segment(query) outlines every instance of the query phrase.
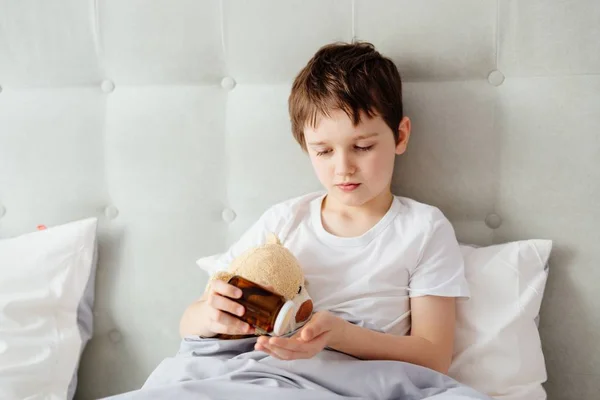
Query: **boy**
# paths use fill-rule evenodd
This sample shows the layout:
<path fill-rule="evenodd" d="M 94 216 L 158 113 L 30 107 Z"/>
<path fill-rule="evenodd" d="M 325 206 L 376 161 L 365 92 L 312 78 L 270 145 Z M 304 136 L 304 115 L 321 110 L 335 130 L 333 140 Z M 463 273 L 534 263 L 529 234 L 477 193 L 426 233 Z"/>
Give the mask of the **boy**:
<path fill-rule="evenodd" d="M 327 347 L 364 359 L 383 359 L 405 361 L 447 373 L 453 353 L 455 314 L 455 298 L 469 295 L 464 273 L 462 256 L 451 224 L 437 208 L 391 193 L 391 183 L 395 158 L 406 151 L 411 129 L 410 119 L 403 114 L 400 76 L 392 61 L 378 53 L 370 43 L 341 44 L 335 43 L 320 48 L 295 79 L 289 99 L 289 109 L 294 137 L 309 157 L 316 175 L 326 190 L 297 197 L 272 206 L 227 252 L 213 260 L 208 272 L 225 269 L 231 260 L 249 247 L 263 243 L 267 232 L 274 232 L 299 260 L 303 268 L 316 312 L 311 320 L 291 338 L 258 337 L 255 348 L 278 358 L 288 360 L 312 357 Z M 239 289 L 222 282 L 215 282 L 208 293 L 187 308 L 181 320 L 180 335 L 252 334 L 252 328 L 230 314 L 243 315 L 243 308 L 230 299 L 240 297 Z"/>

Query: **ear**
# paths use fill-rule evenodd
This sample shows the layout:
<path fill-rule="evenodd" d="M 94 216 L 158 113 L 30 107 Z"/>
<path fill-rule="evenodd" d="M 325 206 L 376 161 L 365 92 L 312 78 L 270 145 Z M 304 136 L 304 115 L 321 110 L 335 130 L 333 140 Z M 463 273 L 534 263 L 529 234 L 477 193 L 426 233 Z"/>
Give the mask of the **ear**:
<path fill-rule="evenodd" d="M 281 243 L 278 237 L 274 233 L 270 232 L 268 232 L 266 236 L 266 244 L 281 244 Z"/>
<path fill-rule="evenodd" d="M 406 116 L 404 116 L 401 121 L 398 127 L 398 141 L 396 145 L 395 152 L 397 155 L 401 155 L 406 151 L 411 131 L 411 123 L 410 119 Z"/>
<path fill-rule="evenodd" d="M 297 312 L 295 318 L 295 323 L 299 323 L 307 321 L 312 314 L 313 310 L 313 304 L 312 300 L 309 299 L 302 303 Z"/>

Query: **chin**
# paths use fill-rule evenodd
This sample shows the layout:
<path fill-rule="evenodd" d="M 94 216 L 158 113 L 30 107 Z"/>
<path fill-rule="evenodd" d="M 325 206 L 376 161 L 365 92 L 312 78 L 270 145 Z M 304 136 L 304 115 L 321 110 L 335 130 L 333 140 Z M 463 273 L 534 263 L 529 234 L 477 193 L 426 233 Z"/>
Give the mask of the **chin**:
<path fill-rule="evenodd" d="M 358 192 L 352 193 L 341 193 L 335 189 L 331 193 L 336 200 L 336 201 L 344 205 L 352 207 L 358 207 L 363 205 L 369 202 L 372 198 L 363 194 Z"/>

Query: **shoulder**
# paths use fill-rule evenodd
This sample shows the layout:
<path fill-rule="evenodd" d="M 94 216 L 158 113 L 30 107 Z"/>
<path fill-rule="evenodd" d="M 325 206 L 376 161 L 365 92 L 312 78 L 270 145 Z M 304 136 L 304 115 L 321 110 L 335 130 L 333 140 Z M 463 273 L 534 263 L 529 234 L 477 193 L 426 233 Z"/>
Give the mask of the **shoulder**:
<path fill-rule="evenodd" d="M 399 199 L 404 206 L 404 215 L 414 224 L 406 223 L 408 229 L 419 233 L 412 243 L 417 243 L 415 256 L 417 256 L 411 272 L 410 288 L 412 297 L 427 295 L 455 297 L 469 296 L 469 291 L 464 272 L 464 262 L 460 247 L 456 237 L 454 228 L 450 221 L 438 207 L 404 197 Z"/>
<path fill-rule="evenodd" d="M 439 207 L 412 199 L 407 197 L 396 196 L 397 200 L 402 204 L 401 210 L 398 214 L 399 221 L 397 226 L 402 226 L 401 230 L 405 236 L 412 237 L 414 242 L 419 244 L 419 252 L 421 255 L 429 249 L 434 248 L 441 250 L 451 248 L 454 252 L 458 246 L 458 242 L 453 224 L 451 222 Z"/>
<path fill-rule="evenodd" d="M 410 222 L 409 223 L 414 224 L 413 229 L 417 227 L 429 233 L 441 224 L 443 225 L 450 224 L 449 220 L 441 210 L 440 208 L 408 197 L 400 196 L 395 195 L 395 197 L 402 207 L 397 217 L 402 218 L 404 223 Z"/>

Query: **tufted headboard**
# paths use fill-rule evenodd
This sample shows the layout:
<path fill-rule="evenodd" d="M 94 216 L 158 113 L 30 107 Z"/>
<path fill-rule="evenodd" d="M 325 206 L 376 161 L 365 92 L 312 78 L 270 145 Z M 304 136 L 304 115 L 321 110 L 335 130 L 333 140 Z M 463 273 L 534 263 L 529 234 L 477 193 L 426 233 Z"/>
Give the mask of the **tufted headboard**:
<path fill-rule="evenodd" d="M 0 1 L 0 238 L 25 233 L 40 223 L 53 225 L 91 216 L 99 216 L 99 264 L 97 273 L 94 335 L 83 356 L 77 399 L 90 399 L 137 388 L 159 362 L 179 349 L 178 323 L 184 308 L 202 293 L 207 277 L 194 265 L 197 258 L 224 250 L 272 203 L 319 188 L 308 161 L 291 136 L 286 100 L 295 74 L 321 45 L 334 41 L 368 40 L 397 63 L 404 80 L 405 108 L 414 125 L 408 152 L 397 160 L 394 192 L 440 207 L 454 225 L 461 242 L 483 245 L 527 238 L 549 238 L 555 242 L 539 326 L 550 380 L 545 385 L 551 399 L 590 399 L 600 393 L 600 310 L 597 306 L 600 281 L 600 5 L 599 1 L 495 0 L 416 1 L 334 0 L 220 0 L 106 0 Z"/>

